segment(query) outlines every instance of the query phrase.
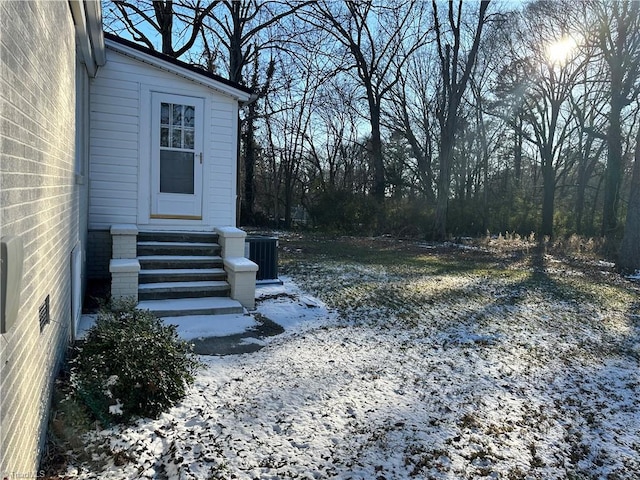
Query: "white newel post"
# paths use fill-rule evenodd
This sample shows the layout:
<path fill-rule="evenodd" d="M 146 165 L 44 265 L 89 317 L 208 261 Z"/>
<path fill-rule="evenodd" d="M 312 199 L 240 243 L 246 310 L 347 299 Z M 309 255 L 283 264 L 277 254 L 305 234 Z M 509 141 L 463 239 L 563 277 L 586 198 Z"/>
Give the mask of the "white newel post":
<path fill-rule="evenodd" d="M 113 299 L 134 298 L 137 303 L 138 299 L 138 276 L 140 269 L 140 265 L 137 259 L 137 238 L 138 230 L 135 225 L 122 224 L 111 226 L 112 246 L 112 258 L 110 262 L 109 269 L 112 278 L 111 285 L 111 295 Z"/>
<path fill-rule="evenodd" d="M 215 229 L 219 238 L 218 240 L 222 250 L 222 255 L 224 266 L 231 289 L 231 298 L 236 300 L 242 304 L 245 308 L 251 309 L 255 308 L 255 295 L 256 273 L 258 270 L 258 265 L 244 257 L 246 233 L 238 228 L 232 227 L 219 227 Z"/>
<path fill-rule="evenodd" d="M 227 278 L 231 288 L 231 298 L 236 300 L 242 304 L 247 309 L 255 309 L 255 296 L 256 274 L 259 265 L 244 257 L 230 257 L 224 259 L 224 267 L 227 274 Z"/>

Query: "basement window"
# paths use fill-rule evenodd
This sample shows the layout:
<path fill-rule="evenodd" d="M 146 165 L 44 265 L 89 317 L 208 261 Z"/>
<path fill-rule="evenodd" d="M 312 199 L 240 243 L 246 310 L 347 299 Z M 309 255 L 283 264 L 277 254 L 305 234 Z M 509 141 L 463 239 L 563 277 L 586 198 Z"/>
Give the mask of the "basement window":
<path fill-rule="evenodd" d="M 50 323 L 50 298 L 48 294 L 43 303 L 39 308 L 39 318 L 40 332 L 42 333 L 46 325 Z"/>

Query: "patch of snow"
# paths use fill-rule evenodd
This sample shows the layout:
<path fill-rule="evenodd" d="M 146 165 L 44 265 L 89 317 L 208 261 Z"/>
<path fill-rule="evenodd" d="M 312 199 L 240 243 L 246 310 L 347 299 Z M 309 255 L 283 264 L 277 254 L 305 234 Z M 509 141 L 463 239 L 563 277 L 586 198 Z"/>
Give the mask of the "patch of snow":
<path fill-rule="evenodd" d="M 137 245 L 148 246 L 167 246 L 190 247 L 212 247 L 213 245 L 212 243 L 196 242 L 172 242 L 166 241 L 168 242 L 160 241 L 142 241 L 137 243 Z"/>
<path fill-rule="evenodd" d="M 599 260 L 598 262 L 597 260 L 597 265 L 603 267 L 610 268 L 614 268 L 616 263 L 604 261 L 603 260 Z"/>
<path fill-rule="evenodd" d="M 285 276 L 282 285 L 258 288 L 257 312 L 284 326 L 289 333 L 270 338 L 264 349 L 251 354 L 201 357 L 206 366 L 198 375 L 189 395 L 179 404 L 156 420 L 141 419 L 131 426 L 116 426 L 86 435 L 85 442 L 93 451 L 112 452 L 102 457 L 103 469 L 71 464 L 67 472 L 82 479 L 176 478 L 181 479 L 226 478 L 246 479 L 315 478 L 362 479 L 593 478 L 635 479 L 640 467 L 640 381 L 637 351 L 640 339 L 627 310 L 611 310 L 593 303 L 558 300 L 543 291 L 505 279 L 487 279 L 455 274 L 399 280 L 383 269 L 341 264 L 310 272 L 304 281 L 317 287 L 322 299 L 345 294 L 349 300 L 363 303 L 343 306 L 342 317 Z M 388 294 L 391 306 L 374 303 L 381 292 Z M 116 452 L 128 461 L 113 461 Z M 366 290 L 373 285 L 383 285 L 379 290 Z M 428 290 L 427 303 L 419 295 Z M 398 280 L 397 289 L 389 284 Z"/>
<path fill-rule="evenodd" d="M 191 256 L 187 255 L 145 255 L 143 256 L 138 256 L 137 259 L 141 260 L 166 261 L 185 260 L 204 261 L 219 260 L 222 258 L 219 256 L 203 255 L 199 256 L 195 255 Z"/>
<path fill-rule="evenodd" d="M 116 404 L 114 405 L 110 405 L 109 408 L 109 413 L 112 415 L 122 415 L 123 413 L 122 409 L 123 405 L 119 400 L 118 400 Z"/>
<path fill-rule="evenodd" d="M 178 289 L 201 288 L 211 288 L 229 285 L 226 281 L 199 281 L 181 282 L 177 281 L 175 282 L 158 282 L 139 285 L 139 291 L 162 289 Z"/>
<path fill-rule="evenodd" d="M 244 314 L 231 314 L 227 315 L 199 315 L 167 317 L 162 318 L 165 323 L 177 326 L 177 332 L 180 337 L 186 340 L 191 340 L 197 338 L 227 336 L 242 333 L 247 330 L 257 326 L 256 320 L 253 316 Z"/>
<path fill-rule="evenodd" d="M 462 250 L 475 251 L 482 252 L 486 252 L 490 251 L 485 248 L 479 246 L 463 244 L 464 243 L 445 242 L 442 244 L 446 247 L 452 248 L 456 248 Z"/>
<path fill-rule="evenodd" d="M 82 314 L 80 320 L 77 331 L 76 338 L 79 339 L 84 339 L 89 329 L 94 325 L 97 318 L 97 314 Z"/>
<path fill-rule="evenodd" d="M 265 284 L 256 286 L 256 299 L 260 299 L 265 297 L 269 297 L 286 294 L 287 292 L 287 286 L 289 285 L 291 284 L 291 280 L 287 277 L 279 277 L 282 283 L 276 284 Z M 285 281 L 288 283 L 285 287 Z"/>
<path fill-rule="evenodd" d="M 267 343 L 264 340 L 252 337 L 246 337 L 241 339 L 240 343 L 243 344 L 253 344 L 262 346 L 266 346 Z"/>
<path fill-rule="evenodd" d="M 324 303 L 318 299 L 302 292 L 298 286 L 288 276 L 281 276 L 282 285 L 278 285 L 259 287 L 256 292 L 257 302 L 256 311 L 281 326 L 286 330 L 291 330 L 304 325 L 313 326 L 320 321 L 326 321 L 336 317 L 335 313 L 330 311 Z"/>

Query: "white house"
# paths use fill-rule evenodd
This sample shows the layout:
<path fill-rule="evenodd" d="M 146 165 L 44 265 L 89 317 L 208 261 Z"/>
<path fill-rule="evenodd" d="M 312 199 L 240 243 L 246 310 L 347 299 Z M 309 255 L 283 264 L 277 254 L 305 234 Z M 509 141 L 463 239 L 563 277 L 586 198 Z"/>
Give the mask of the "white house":
<path fill-rule="evenodd" d="M 245 234 L 236 228 L 238 136 L 238 111 L 241 104 L 250 100 L 251 91 L 181 62 L 102 33 L 100 1 L 86 0 L 16 2 L 0 0 L 0 235 L 2 242 L 0 349 L 0 478 L 35 475 L 45 436 L 52 384 L 68 343 L 74 338 L 80 315 L 86 277 L 111 276 L 114 296 L 138 296 L 141 305 L 170 315 L 163 302 L 177 303 L 181 312 L 202 315 L 253 306 L 256 265 L 243 258 Z"/>
<path fill-rule="evenodd" d="M 208 230 L 219 225 L 235 225 L 238 130 L 238 103 L 250 100 L 250 91 L 219 77 L 113 36 L 106 35 L 106 63 L 92 81 L 90 97 L 91 108 L 90 129 L 91 156 L 90 173 L 91 183 L 89 221 L 89 230 L 103 230 L 115 223 L 131 223 L 152 228 L 181 228 L 193 230 Z"/>
<path fill-rule="evenodd" d="M 100 252 L 109 251 L 110 239 L 109 230 L 113 224 L 132 224 L 143 230 L 169 230 L 212 231 L 214 227 L 236 225 L 238 131 L 238 103 L 250 100 L 250 91 L 243 87 L 128 41 L 106 35 L 106 63 L 91 82 L 90 105 L 90 142 L 89 255 L 100 259 Z M 92 266 L 92 274 L 99 275 L 107 271 L 108 263 L 104 257 Z"/>
<path fill-rule="evenodd" d="M 164 316 L 233 313 L 254 305 L 256 265 L 243 259 L 245 233 L 236 228 L 239 105 L 252 99 L 250 90 L 220 77 L 129 41 L 105 33 L 106 61 L 90 84 L 89 145 L 89 171 L 88 256 L 91 276 L 112 276 L 112 296 L 140 298 L 142 306 Z M 179 270 L 188 272 L 181 277 L 174 274 Z M 193 297 L 201 298 L 196 302 L 186 302 Z"/>

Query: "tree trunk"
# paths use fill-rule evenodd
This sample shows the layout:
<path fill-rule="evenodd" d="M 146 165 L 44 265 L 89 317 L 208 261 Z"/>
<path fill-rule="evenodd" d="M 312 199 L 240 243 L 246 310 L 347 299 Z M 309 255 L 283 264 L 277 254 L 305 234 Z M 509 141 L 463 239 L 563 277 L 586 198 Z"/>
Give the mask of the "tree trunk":
<path fill-rule="evenodd" d="M 624 235 L 620 246 L 617 266 L 620 271 L 629 272 L 640 270 L 640 131 L 636 139 L 634 165 L 628 207 Z"/>
<path fill-rule="evenodd" d="M 173 19 L 174 13 L 172 0 L 162 2 L 162 1 L 153 2 L 154 9 L 157 23 L 161 37 L 162 44 L 161 49 L 162 53 L 174 57 L 176 56 L 173 47 Z"/>
<path fill-rule="evenodd" d="M 373 195 L 380 207 L 384 203 L 386 182 L 385 181 L 384 159 L 382 149 L 382 144 L 380 126 L 380 105 L 375 102 L 375 99 L 369 99 L 370 107 L 372 134 L 371 135 L 371 145 L 374 170 L 374 176 Z"/>
<path fill-rule="evenodd" d="M 242 77 L 242 72 L 244 65 L 242 38 L 243 25 L 241 17 L 241 2 L 231 2 L 228 7 L 231 15 L 233 27 L 229 33 L 229 80 L 239 83 L 244 85 Z"/>
<path fill-rule="evenodd" d="M 610 119 L 607 137 L 607 143 L 608 149 L 605 176 L 602 233 L 604 237 L 610 236 L 615 233 L 618 226 L 618 220 L 617 218 L 619 205 L 620 187 L 623 167 L 622 162 L 622 149 L 621 113 L 623 106 L 624 100 L 618 93 L 612 92 Z M 612 80 L 612 90 L 614 87 Z"/>
<path fill-rule="evenodd" d="M 515 137 L 514 142 L 514 171 L 515 187 L 519 189 L 521 181 L 522 163 L 523 135 L 522 134 L 522 120 L 520 116 L 518 116 L 517 123 L 514 129 L 514 133 Z"/>
<path fill-rule="evenodd" d="M 450 188 L 451 166 L 453 159 L 453 134 L 448 128 L 444 128 L 441 133 L 441 137 L 440 142 L 441 146 L 439 166 L 439 176 L 437 186 L 437 195 L 435 216 L 434 235 L 435 240 L 441 241 L 446 240 L 447 230 L 448 201 Z"/>
<path fill-rule="evenodd" d="M 544 160 L 543 169 L 543 203 L 542 207 L 541 240 L 546 236 L 553 237 L 554 210 L 555 190 L 555 172 L 553 167 L 553 163 L 551 159 Z"/>
<path fill-rule="evenodd" d="M 439 96 L 437 111 L 440 129 L 440 160 L 434 228 L 433 236 L 437 240 L 445 240 L 447 233 L 448 199 L 450 189 L 451 173 L 454 149 L 453 144 L 457 135 L 459 108 L 475 64 L 482 34 L 483 27 L 486 21 L 486 12 L 489 5 L 489 0 L 480 2 L 478 18 L 473 41 L 464 61 L 460 60 L 461 48 L 461 22 L 462 0 L 458 4 L 456 13 L 453 1 L 449 2 L 447 19 L 452 33 L 453 47 L 447 40 L 440 25 L 437 9 L 437 0 L 432 0 L 434 23 L 440 63 L 440 72 L 443 82 Z"/>
<path fill-rule="evenodd" d="M 577 234 L 584 234 L 583 224 L 584 206 L 585 202 L 586 184 L 586 169 L 584 165 L 580 165 L 578 173 L 576 198 L 575 205 L 575 226 Z"/>
<path fill-rule="evenodd" d="M 246 122 L 244 134 L 244 194 L 243 198 L 242 219 L 243 222 L 252 222 L 254 211 L 254 186 L 255 150 L 254 123 L 256 114 L 255 109 L 256 109 L 255 102 L 248 104 L 247 111 Z"/>
<path fill-rule="evenodd" d="M 292 224 L 292 209 L 293 203 L 294 185 L 294 181 L 292 172 L 287 171 L 285 175 L 285 182 L 284 205 L 284 228 L 290 229 Z"/>
<path fill-rule="evenodd" d="M 637 80 L 640 73 L 640 7 L 638 2 L 626 0 L 609 2 L 595 2 L 596 12 L 602 23 L 600 27 L 600 47 L 603 53 L 603 57 L 609 67 L 610 106 L 609 125 L 606 138 L 608 150 L 604 184 L 604 197 L 602 227 L 602 235 L 606 237 L 615 237 L 619 226 L 618 217 L 619 210 L 620 190 L 624 168 L 622 152 L 623 140 L 622 136 L 621 115 L 623 108 L 633 102 L 638 95 Z"/>

